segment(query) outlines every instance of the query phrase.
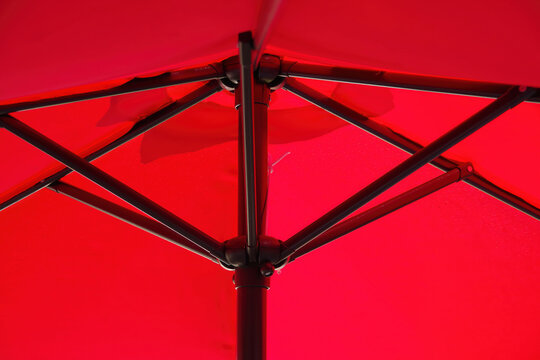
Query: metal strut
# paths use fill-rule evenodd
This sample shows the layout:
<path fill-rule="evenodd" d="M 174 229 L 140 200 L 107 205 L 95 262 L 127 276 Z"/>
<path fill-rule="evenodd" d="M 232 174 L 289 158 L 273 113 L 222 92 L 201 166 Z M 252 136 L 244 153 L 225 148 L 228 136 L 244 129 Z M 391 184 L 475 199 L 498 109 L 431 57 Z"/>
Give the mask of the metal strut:
<path fill-rule="evenodd" d="M 422 198 L 470 176 L 473 170 L 472 165 L 466 164 L 462 166 L 451 170 L 427 182 L 413 188 L 405 192 L 367 210 L 359 214 L 337 224 L 305 245 L 292 255 L 290 261 L 292 261 L 304 255 L 347 234 L 364 226 L 393 212 Z"/>
<path fill-rule="evenodd" d="M 411 154 L 420 151 L 423 147 L 419 144 L 397 133 L 391 129 L 372 120 L 335 100 L 324 95 L 294 79 L 288 78 L 283 88 L 311 103 L 381 139 L 396 147 L 405 151 Z M 485 179 L 480 174 L 472 174 L 463 181 L 476 188 L 526 214 L 540 220 L 540 209 L 531 204 L 519 197 L 499 187 Z M 441 156 L 438 156 L 430 162 L 430 164 L 444 171 L 448 171 L 460 165 L 458 163 Z"/>
<path fill-rule="evenodd" d="M 301 63 L 294 61 L 281 61 L 280 76 L 321 80 L 386 87 L 407 89 L 430 92 L 492 98 L 497 98 L 501 96 L 513 85 L 446 78 L 431 76 L 396 73 L 385 71 L 358 69 L 310 64 Z M 533 102 L 540 102 L 540 92 L 538 91 L 526 101 Z"/>
<path fill-rule="evenodd" d="M 226 262 L 222 244 L 141 194 L 111 176 L 64 147 L 11 116 L 3 115 L 0 119 L 0 125 L 17 136 L 51 156 L 77 172 L 158 221 L 196 245 L 204 249 L 212 256 Z"/>
<path fill-rule="evenodd" d="M 157 76 L 142 78 L 135 78 L 121 85 L 108 89 L 99 90 L 83 93 L 43 99 L 34 101 L 30 101 L 4 105 L 0 105 L 0 114 L 6 114 L 26 110 L 52 106 L 81 101 L 113 96 L 171 86 L 189 83 L 219 79 L 225 76 L 221 64 L 216 63 L 198 67 L 169 72 Z"/>
<path fill-rule="evenodd" d="M 326 214 L 284 242 L 284 247 L 281 258 L 286 260 L 299 249 L 380 194 L 384 191 L 432 160 L 503 113 L 524 101 L 536 93 L 535 88 L 514 87 L 502 96 L 475 114 L 465 121 L 417 152 L 406 160 Z"/>
<path fill-rule="evenodd" d="M 0 126 L 68 166 L 1 204 L 0 210 L 45 187 L 68 196 L 183 247 L 208 259 L 219 262 L 235 270 L 234 281 L 237 292 L 237 356 L 239 360 L 266 360 L 266 297 L 274 267 L 283 265 L 287 259 L 293 260 L 325 244 L 427 195 L 461 179 L 538 218 L 540 211 L 521 199 L 498 188 L 476 174 L 466 165 L 457 167 L 456 163 L 439 155 L 504 112 L 524 101 L 540 102 L 540 94 L 537 89 L 511 87 L 504 85 L 375 71 L 322 66 L 282 61 L 277 57 L 261 54 L 266 31 L 266 25 L 254 54 L 251 32 L 239 34 L 239 56 L 217 64 L 171 72 L 148 78 L 136 78 L 116 87 L 84 93 L 0 106 Z M 268 186 L 268 163 L 267 115 L 270 92 L 283 85 L 283 78 L 290 76 L 474 96 L 499 97 L 494 102 L 424 148 L 404 137 L 292 79 L 286 79 L 285 89 L 414 155 L 293 236 L 284 243 L 265 235 L 265 211 Z M 236 93 L 236 106 L 239 110 L 239 236 L 224 245 L 91 164 L 89 162 L 130 140 L 220 90 L 220 84 L 214 79 L 221 79 L 221 86 Z M 128 133 L 83 159 L 7 113 L 193 82 L 213 80 L 209 83 L 137 123 Z M 430 162 L 446 173 L 345 221 L 341 220 L 422 166 Z M 111 192 L 157 221 L 78 188 L 58 181 L 71 172 L 70 168 Z M 277 10 L 279 1 L 271 9 L 273 15 Z M 254 76 L 254 66 L 258 68 L 258 77 Z M 234 70 L 234 60 L 241 66 Z"/>
<path fill-rule="evenodd" d="M 58 193 L 78 201 L 113 217 L 170 242 L 207 259 L 217 263 L 216 259 L 208 254 L 204 249 L 194 244 L 162 224 L 145 216 L 86 191 L 69 184 L 61 182 L 56 182 L 48 186 L 48 188 Z"/>
<path fill-rule="evenodd" d="M 245 203 L 246 248 L 248 256 L 250 262 L 255 262 L 257 254 L 257 236 L 258 232 L 257 223 L 256 177 L 255 170 L 254 121 L 253 109 L 254 105 L 253 98 L 253 77 L 252 54 L 252 43 L 251 32 L 239 34 L 239 40 L 238 45 L 239 49 L 240 71 L 240 83 L 241 103 L 240 108 L 242 116 L 241 129 L 242 127 L 242 136 L 243 170 L 244 176 L 243 183 L 244 187 Z"/>
<path fill-rule="evenodd" d="M 187 94 L 180 99 L 137 122 L 129 131 L 117 139 L 85 157 L 85 160 L 92 161 L 111 151 L 155 127 L 165 121 L 177 115 L 183 111 L 204 100 L 210 96 L 220 91 L 221 87 L 217 81 L 212 81 L 202 86 Z M 65 168 L 51 175 L 0 204 L 0 211 L 12 205 L 38 191 L 59 180 L 73 171 L 69 168 Z"/>

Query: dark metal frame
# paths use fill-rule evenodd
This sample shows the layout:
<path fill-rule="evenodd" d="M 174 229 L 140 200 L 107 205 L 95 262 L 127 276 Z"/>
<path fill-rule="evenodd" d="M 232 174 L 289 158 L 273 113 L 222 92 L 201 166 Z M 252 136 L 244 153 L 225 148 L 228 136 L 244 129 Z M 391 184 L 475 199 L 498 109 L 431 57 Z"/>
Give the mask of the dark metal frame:
<path fill-rule="evenodd" d="M 145 231 L 179 246 L 211 261 L 218 263 L 217 259 L 209 255 L 206 250 L 196 245 L 174 231 L 154 220 L 129 209 L 114 203 L 89 192 L 66 183 L 59 181 L 48 186 L 47 188 L 80 202 L 111 216 Z"/>
<path fill-rule="evenodd" d="M 268 85 L 254 79 L 253 58 L 253 40 L 250 32 L 239 34 L 240 83 L 236 91 L 236 106 L 239 111 L 239 162 L 244 166 L 239 166 L 239 202 L 239 235 L 245 235 L 246 260 L 235 269 L 234 281 L 237 292 L 237 356 L 238 360 L 266 359 L 266 305 L 267 291 L 270 285 L 270 278 L 261 272 L 260 255 L 263 250 L 260 244 L 261 237 L 265 236 L 265 214 L 268 169 L 267 158 L 268 154 L 267 115 L 270 89 Z"/>
<path fill-rule="evenodd" d="M 317 220 L 284 242 L 284 249 L 282 253 L 282 258 L 286 258 L 349 215 L 404 178 L 428 163 L 459 142 L 506 111 L 514 107 L 530 97 L 535 93 L 537 89 L 513 87 L 503 95 L 459 125 L 415 153 L 406 160 Z"/>
<path fill-rule="evenodd" d="M 471 175 L 473 170 L 471 164 L 466 164 L 460 167 L 457 167 L 439 176 L 375 206 L 357 215 L 343 221 L 335 225 L 325 232 L 315 238 L 292 255 L 290 261 L 294 260 L 324 245 L 366 225 L 391 213 L 424 197 L 454 183 L 464 179 Z"/>
<path fill-rule="evenodd" d="M 281 76 L 285 77 L 302 78 L 369 85 L 376 86 L 407 89 L 421 91 L 470 96 L 492 98 L 497 98 L 503 95 L 511 86 L 506 84 L 481 82 L 477 81 L 462 80 L 431 76 L 417 75 L 371 70 L 336 67 L 301 63 L 292 61 L 281 61 Z M 537 90 L 531 97 L 526 100 L 529 102 L 540 102 L 540 91 Z"/>
<path fill-rule="evenodd" d="M 72 198 L 235 271 L 234 279 L 238 298 L 238 360 L 266 359 L 266 297 L 274 267 L 279 267 L 363 226 L 449 185 L 461 180 L 540 220 L 540 209 L 491 183 L 475 172 L 471 164 L 464 164 L 442 157 L 442 153 L 503 113 L 524 101 L 540 102 L 540 93 L 537 89 L 497 84 L 375 71 L 323 66 L 284 61 L 272 56 L 262 62 L 262 44 L 254 46 L 251 33 L 239 34 L 239 58 L 201 67 L 171 72 L 148 78 L 137 78 L 117 87 L 85 93 L 0 106 L 0 125 L 67 166 L 63 169 L 0 204 L 0 211 L 45 187 Z M 236 93 L 236 106 L 239 112 L 238 158 L 239 162 L 238 237 L 223 243 L 219 242 L 93 165 L 91 161 L 112 150 L 219 91 L 222 87 Z M 281 85 L 286 90 L 413 155 L 390 171 L 284 242 L 266 236 L 265 231 L 268 182 L 267 146 L 267 114 L 270 89 L 277 90 Z M 8 113 L 180 84 L 195 81 L 209 81 L 199 88 L 135 124 L 127 133 L 86 157 L 82 158 L 18 120 Z M 476 114 L 425 147 L 403 136 L 297 81 L 293 77 L 335 81 L 473 96 L 498 98 Z M 348 219 L 343 219 L 428 162 L 443 170 L 444 174 Z M 148 217 L 61 181 L 72 170 L 76 171 L 145 213 Z"/>
<path fill-rule="evenodd" d="M 243 177 L 245 208 L 245 220 L 246 248 L 248 257 L 251 262 L 255 262 L 257 254 L 257 236 L 258 232 L 257 215 L 255 159 L 254 128 L 254 113 L 253 86 L 252 43 L 251 33 L 243 33 L 239 35 L 238 49 L 239 47 L 240 73 L 240 83 L 241 99 L 240 108 L 242 116 L 242 120 L 240 124 L 242 131 L 242 141 L 243 167 L 244 179 Z"/>
<path fill-rule="evenodd" d="M 214 94 L 220 91 L 221 87 L 218 82 L 214 80 L 209 82 L 184 96 L 180 99 L 137 122 L 129 131 L 109 144 L 85 157 L 85 160 L 92 161 L 102 156 L 151 129 Z M 73 171 L 69 168 L 65 168 L 42 180 L 38 183 L 7 200 L 0 204 L 0 211 L 10 206 L 54 182 L 59 180 Z"/>
<path fill-rule="evenodd" d="M 220 63 L 215 63 L 208 65 L 192 68 L 168 72 L 153 77 L 135 78 L 121 85 L 107 89 L 103 89 L 89 92 L 31 101 L 17 103 L 5 105 L 0 105 L 0 114 L 5 114 L 44 107 L 59 105 L 69 103 L 119 95 L 177 85 L 196 82 L 221 79 L 226 76 Z"/>
<path fill-rule="evenodd" d="M 389 128 L 374 121 L 335 100 L 324 95 L 294 79 L 289 78 L 285 83 L 283 88 L 311 103 L 379 138 L 400 149 L 412 154 L 422 149 L 421 145 Z M 540 209 L 490 182 L 484 178 L 479 174 L 475 173 L 464 180 L 468 184 L 521 211 L 526 214 L 540 220 Z M 441 156 L 438 156 L 429 163 L 443 171 L 447 171 L 459 165 L 459 163 Z"/>
<path fill-rule="evenodd" d="M 151 200 L 90 163 L 69 150 L 20 121 L 8 115 L 0 116 L 0 125 L 6 129 L 47 154 L 95 183 L 166 226 L 195 245 L 202 248 L 217 259 L 225 260 L 223 245 L 198 229 L 178 217 Z"/>

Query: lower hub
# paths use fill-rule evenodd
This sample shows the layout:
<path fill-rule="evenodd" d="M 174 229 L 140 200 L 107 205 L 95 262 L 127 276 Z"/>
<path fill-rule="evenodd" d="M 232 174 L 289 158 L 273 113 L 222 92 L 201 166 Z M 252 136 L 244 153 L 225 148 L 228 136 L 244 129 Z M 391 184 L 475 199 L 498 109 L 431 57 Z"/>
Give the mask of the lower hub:
<path fill-rule="evenodd" d="M 258 250 L 257 261 L 254 263 L 249 263 L 246 250 L 246 236 L 239 236 L 225 242 L 225 257 L 230 265 L 226 268 L 235 269 L 239 269 L 246 266 L 257 266 L 260 268 L 260 272 L 266 276 L 272 275 L 274 271 L 274 266 L 279 265 L 281 249 L 281 242 L 277 239 L 267 236 L 258 236 Z"/>

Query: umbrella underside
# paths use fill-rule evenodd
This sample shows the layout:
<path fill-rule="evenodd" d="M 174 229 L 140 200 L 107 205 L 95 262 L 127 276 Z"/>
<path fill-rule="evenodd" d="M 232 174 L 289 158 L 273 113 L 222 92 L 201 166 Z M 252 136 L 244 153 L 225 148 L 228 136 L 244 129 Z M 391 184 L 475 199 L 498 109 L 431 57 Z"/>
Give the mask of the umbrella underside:
<path fill-rule="evenodd" d="M 5 155 L 1 160 L 0 200 L 2 211 L 2 278 L 0 285 L 4 292 L 0 342 L 4 358 L 30 358 L 42 352 L 56 358 L 95 358 L 105 351 L 115 357 L 186 356 L 227 359 L 235 350 L 234 294 L 228 274 L 206 258 L 229 268 L 252 268 L 269 275 L 289 261 L 282 274 L 275 274 L 268 306 L 268 350 L 270 358 L 349 356 L 353 353 L 373 357 L 493 358 L 498 357 L 530 358 L 536 351 L 538 278 L 540 198 L 536 160 L 540 93 L 517 76 L 491 76 L 488 68 L 473 81 L 456 79 L 450 71 L 433 77 L 370 69 L 382 65 L 368 62 L 364 71 L 353 65 L 356 54 L 339 54 L 328 67 L 316 46 L 291 48 L 286 15 L 266 50 L 280 56 L 262 55 L 241 37 L 239 59 L 228 48 L 197 58 L 208 65 L 183 64 L 179 71 L 159 71 L 133 77 L 137 65 L 120 76 L 101 75 L 91 86 L 60 78 L 53 92 L 16 88 L 0 102 L 0 145 Z M 240 313 L 243 308 L 243 285 L 265 288 L 267 284 L 236 278 Z M 199 254 L 205 259 L 157 242 L 137 227 Z M 67 195 L 135 226 L 126 225 L 59 194 Z M 128 202 L 129 206 L 75 172 L 70 173 L 61 162 Z M 240 352 L 240 348 L 261 347 L 251 338 L 238 348 L 240 358 L 257 358 Z M 252 334 L 252 315 L 245 325 L 239 317 L 237 325 Z M 400 71 L 417 72 L 414 67 L 386 66 Z M 23 346 L 29 333 L 33 346 Z M 320 335 L 305 329 L 325 329 Z M 148 338 L 145 328 L 156 329 Z M 261 115 L 269 122 L 261 128 Z M 253 89 L 238 85 L 252 83 Z"/>

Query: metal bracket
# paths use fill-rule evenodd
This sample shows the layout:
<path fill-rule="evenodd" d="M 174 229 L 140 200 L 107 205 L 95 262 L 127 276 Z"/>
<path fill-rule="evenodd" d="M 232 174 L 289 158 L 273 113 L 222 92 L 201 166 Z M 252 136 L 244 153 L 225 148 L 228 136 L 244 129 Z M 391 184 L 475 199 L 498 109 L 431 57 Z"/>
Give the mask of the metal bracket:
<path fill-rule="evenodd" d="M 265 276 L 269 276 L 273 274 L 275 267 L 282 268 L 285 264 L 280 264 L 280 258 L 282 245 L 281 241 L 275 238 L 263 235 L 258 236 L 258 256 L 255 263 L 250 263 L 247 256 L 246 247 L 246 236 L 242 235 L 229 240 L 225 241 L 224 245 L 225 257 L 228 263 L 229 264 L 222 264 L 227 270 L 232 270 L 250 265 L 257 265 Z"/>
<path fill-rule="evenodd" d="M 281 59 L 276 55 L 264 54 L 261 58 L 259 67 L 257 73 L 258 80 L 264 82 L 268 84 L 272 83 L 280 74 L 281 63 Z"/>
<path fill-rule="evenodd" d="M 281 60 L 279 56 L 268 54 L 264 54 L 261 58 L 259 67 L 254 74 L 254 81 L 267 84 L 271 91 L 277 90 L 283 87 L 286 78 L 280 75 L 281 71 Z M 240 80 L 240 62 L 238 56 L 232 56 L 222 61 L 221 65 L 226 76 L 218 80 L 219 81 L 223 89 L 232 92 L 237 88 Z"/>
<path fill-rule="evenodd" d="M 459 164 L 458 168 L 460 171 L 460 175 L 459 180 L 462 180 L 474 174 L 474 169 L 473 165 L 469 162 L 465 163 L 463 163 Z"/>

